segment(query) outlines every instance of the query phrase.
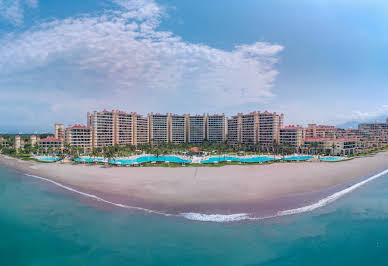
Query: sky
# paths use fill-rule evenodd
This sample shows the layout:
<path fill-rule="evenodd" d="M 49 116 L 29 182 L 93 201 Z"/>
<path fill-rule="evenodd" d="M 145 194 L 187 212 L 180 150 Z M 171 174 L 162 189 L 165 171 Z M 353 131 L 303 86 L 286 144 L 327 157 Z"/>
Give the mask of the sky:
<path fill-rule="evenodd" d="M 53 123 L 85 124 L 87 111 L 117 109 L 144 114 L 151 112 L 170 113 L 224 113 L 230 116 L 239 112 L 266 111 L 284 112 L 286 124 L 302 124 L 315 123 L 336 125 L 350 121 L 368 121 L 388 114 L 388 2 L 381 0 L 362 1 L 358 0 L 213 0 L 74 0 L 61 1 L 51 0 L 0 0 L 0 133 L 10 132 L 19 133 L 53 131 Z"/>

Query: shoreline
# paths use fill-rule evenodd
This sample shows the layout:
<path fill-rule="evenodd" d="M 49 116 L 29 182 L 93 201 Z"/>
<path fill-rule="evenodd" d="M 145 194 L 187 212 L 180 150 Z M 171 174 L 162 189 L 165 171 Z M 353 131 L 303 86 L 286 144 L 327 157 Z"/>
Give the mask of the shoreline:
<path fill-rule="evenodd" d="M 264 217 L 273 215 L 280 211 L 298 208 L 311 204 L 331 194 L 366 178 L 377 171 L 388 167 L 388 152 L 382 152 L 372 157 L 359 158 L 334 164 L 325 162 L 312 162 L 284 163 L 264 165 L 225 166 L 220 168 L 165 168 L 161 167 L 143 168 L 121 168 L 93 165 L 43 164 L 29 161 L 25 161 L 0 155 L 0 164 L 23 173 L 45 178 L 84 193 L 96 196 L 112 203 L 124 205 L 146 210 L 153 210 L 157 213 L 174 215 L 185 213 L 234 215 L 239 214 L 252 214 Z"/>

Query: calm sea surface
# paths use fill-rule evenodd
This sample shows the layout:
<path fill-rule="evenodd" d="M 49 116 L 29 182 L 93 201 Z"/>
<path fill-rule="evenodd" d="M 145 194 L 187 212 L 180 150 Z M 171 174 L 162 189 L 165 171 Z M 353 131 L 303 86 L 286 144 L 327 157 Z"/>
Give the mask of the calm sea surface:
<path fill-rule="evenodd" d="M 181 218 L 146 214 L 113 207 L 105 207 L 58 188 L 51 184 L 34 179 L 0 166 L 0 266 L 17 265 L 141 265 L 274 265 L 388 265 L 388 174 L 361 187 L 330 205 L 308 213 L 253 222 L 215 223 L 191 221 Z"/>

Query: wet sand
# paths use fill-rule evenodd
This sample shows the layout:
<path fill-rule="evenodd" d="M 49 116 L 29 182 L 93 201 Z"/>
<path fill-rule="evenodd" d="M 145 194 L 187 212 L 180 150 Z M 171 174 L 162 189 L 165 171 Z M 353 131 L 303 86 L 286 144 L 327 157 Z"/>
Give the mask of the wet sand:
<path fill-rule="evenodd" d="M 46 178 L 87 193 L 93 194 L 113 202 L 171 213 L 188 212 L 213 213 L 220 213 L 227 214 L 240 212 L 270 214 L 276 209 L 281 209 L 299 206 L 317 199 L 328 193 L 382 169 L 388 168 L 388 152 L 382 152 L 372 157 L 357 158 L 349 161 L 332 163 L 326 162 L 302 162 L 265 164 L 261 165 L 250 165 L 214 167 L 182 167 L 176 168 L 154 167 L 108 167 L 97 165 L 77 165 L 57 163 L 48 164 L 29 161 L 24 161 L 0 155 L 0 164 L 22 172 Z"/>

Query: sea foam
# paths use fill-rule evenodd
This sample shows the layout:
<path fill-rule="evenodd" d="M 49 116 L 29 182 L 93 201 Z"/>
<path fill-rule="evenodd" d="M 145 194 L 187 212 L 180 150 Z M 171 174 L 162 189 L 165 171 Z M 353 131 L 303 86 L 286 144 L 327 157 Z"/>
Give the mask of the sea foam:
<path fill-rule="evenodd" d="M 182 216 L 187 219 L 192 220 L 208 222 L 234 222 L 239 221 L 246 220 L 250 219 L 249 215 L 245 213 L 233 214 L 228 215 L 216 214 L 211 214 L 191 213 L 181 213 Z"/>
<path fill-rule="evenodd" d="M 349 187 L 328 196 L 315 203 L 303 207 L 280 211 L 275 214 L 275 215 L 263 217 L 252 217 L 246 213 L 239 213 L 226 215 L 224 214 L 207 214 L 188 212 L 176 215 L 134 206 L 130 206 L 118 203 L 112 202 L 92 194 L 86 193 L 52 180 L 35 175 L 25 174 L 28 176 L 51 183 L 57 186 L 67 190 L 93 199 L 102 202 L 118 207 L 142 211 L 149 213 L 157 214 L 167 216 L 180 216 L 190 220 L 209 222 L 215 222 L 226 223 L 247 220 L 260 220 L 278 217 L 282 216 L 291 215 L 312 211 L 325 206 L 337 200 L 347 194 L 367 183 L 380 177 L 388 173 L 388 169 L 385 170 Z"/>

